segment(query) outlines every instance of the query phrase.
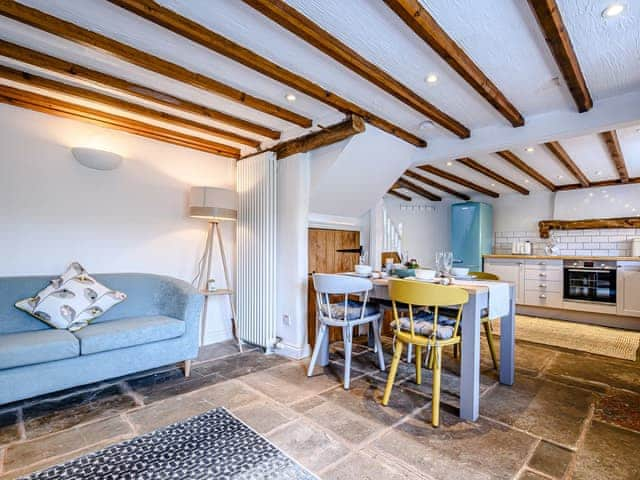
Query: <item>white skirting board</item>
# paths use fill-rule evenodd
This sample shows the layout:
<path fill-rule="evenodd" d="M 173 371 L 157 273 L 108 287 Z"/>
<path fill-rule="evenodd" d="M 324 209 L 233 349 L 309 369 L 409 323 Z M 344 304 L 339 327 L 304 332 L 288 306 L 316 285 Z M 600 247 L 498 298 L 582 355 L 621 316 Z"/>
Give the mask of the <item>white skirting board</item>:
<path fill-rule="evenodd" d="M 277 213 L 276 204 L 277 194 L 276 157 L 273 152 L 267 152 L 237 161 L 238 214 L 237 225 L 237 321 L 240 338 L 245 342 L 263 347 L 268 351 L 272 350 L 276 342 L 276 241 Z"/>

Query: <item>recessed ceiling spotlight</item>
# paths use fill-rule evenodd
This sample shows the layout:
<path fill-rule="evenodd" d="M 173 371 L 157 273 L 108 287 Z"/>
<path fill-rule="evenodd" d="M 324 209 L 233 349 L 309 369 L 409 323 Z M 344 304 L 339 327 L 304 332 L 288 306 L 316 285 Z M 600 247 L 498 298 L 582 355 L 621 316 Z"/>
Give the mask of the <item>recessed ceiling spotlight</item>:
<path fill-rule="evenodd" d="M 560 180 L 562 180 L 564 178 L 563 175 L 559 175 L 556 177 Z"/>
<path fill-rule="evenodd" d="M 438 82 L 438 77 L 436 74 L 430 73 L 432 74 L 428 74 L 425 80 L 426 80 L 426 82 L 430 84 L 434 84 Z"/>
<path fill-rule="evenodd" d="M 450 167 L 451 166 L 453 165 L 453 162 L 449 161 L 445 164 Z"/>
<path fill-rule="evenodd" d="M 624 11 L 625 7 L 623 4 L 619 3 L 614 3 L 606 7 L 602 12 L 602 17 L 607 18 L 614 17 L 620 14 Z"/>
<path fill-rule="evenodd" d="M 286 93 L 285 99 L 289 102 L 295 102 L 296 100 L 296 95 L 292 93 L 288 93 L 287 95 Z"/>
<path fill-rule="evenodd" d="M 491 183 L 491 186 L 494 187 L 497 185 L 495 183 Z"/>
<path fill-rule="evenodd" d="M 524 180 L 525 183 L 529 183 L 529 180 L 527 179 Z"/>
<path fill-rule="evenodd" d="M 603 172 L 599 170 L 595 172 L 597 176 L 602 176 Z"/>
<path fill-rule="evenodd" d="M 422 130 L 427 130 L 435 128 L 435 126 L 434 122 L 430 120 L 428 120 L 421 122 L 419 125 L 419 129 Z"/>
<path fill-rule="evenodd" d="M 530 146 L 524 148 L 525 152 L 530 153 L 534 152 L 534 147 Z"/>

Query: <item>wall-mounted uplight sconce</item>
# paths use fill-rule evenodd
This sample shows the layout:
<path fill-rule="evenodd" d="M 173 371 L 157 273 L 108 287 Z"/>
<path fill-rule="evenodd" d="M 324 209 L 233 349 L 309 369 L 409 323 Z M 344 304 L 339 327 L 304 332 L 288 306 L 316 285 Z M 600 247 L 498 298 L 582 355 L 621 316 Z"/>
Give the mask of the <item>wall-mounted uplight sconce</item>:
<path fill-rule="evenodd" d="M 71 150 L 74 157 L 80 164 L 88 168 L 99 170 L 113 170 L 117 168 L 121 165 L 123 160 L 120 155 L 107 151 L 89 148 L 72 148 Z"/>

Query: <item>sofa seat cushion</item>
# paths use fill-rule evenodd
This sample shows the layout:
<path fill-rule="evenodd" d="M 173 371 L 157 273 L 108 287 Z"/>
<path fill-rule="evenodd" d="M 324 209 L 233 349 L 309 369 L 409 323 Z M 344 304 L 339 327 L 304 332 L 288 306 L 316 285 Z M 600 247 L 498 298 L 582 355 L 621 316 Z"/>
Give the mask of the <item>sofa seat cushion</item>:
<path fill-rule="evenodd" d="M 73 334 L 65 330 L 48 329 L 42 330 L 0 335 L 0 369 L 6 369 L 70 358 L 79 356 L 79 342 Z"/>
<path fill-rule="evenodd" d="M 182 336 L 185 332 L 185 322 L 166 316 L 143 316 L 114 320 L 93 324 L 73 333 L 80 340 L 80 354 L 85 355 L 123 348 L 165 340 Z"/>

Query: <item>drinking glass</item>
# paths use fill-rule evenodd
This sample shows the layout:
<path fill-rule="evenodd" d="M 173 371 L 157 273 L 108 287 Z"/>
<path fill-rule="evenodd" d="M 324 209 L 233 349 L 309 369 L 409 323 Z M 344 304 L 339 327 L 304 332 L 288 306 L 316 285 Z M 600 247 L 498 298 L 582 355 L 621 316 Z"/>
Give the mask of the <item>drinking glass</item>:
<path fill-rule="evenodd" d="M 438 276 L 442 273 L 443 267 L 443 253 L 445 252 L 439 251 L 435 253 L 435 261 L 436 271 Z"/>
<path fill-rule="evenodd" d="M 446 275 L 449 275 L 453 264 L 453 253 L 449 251 L 447 252 L 443 252 L 442 261 L 442 266 L 444 271 Z"/>

